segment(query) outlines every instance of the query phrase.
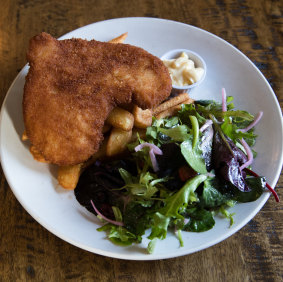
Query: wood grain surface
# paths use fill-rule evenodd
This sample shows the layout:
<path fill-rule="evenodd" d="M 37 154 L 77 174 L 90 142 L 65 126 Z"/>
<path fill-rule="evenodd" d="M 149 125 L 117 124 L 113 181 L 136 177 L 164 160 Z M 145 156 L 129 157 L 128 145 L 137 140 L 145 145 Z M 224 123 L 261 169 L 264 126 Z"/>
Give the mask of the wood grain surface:
<path fill-rule="evenodd" d="M 130 281 L 283 281 L 283 217 L 282 202 L 278 204 L 271 197 L 258 215 L 236 234 L 217 245 L 203 251 L 187 256 L 166 260 L 142 262 L 126 261 L 104 257 L 84 251 L 65 242 L 51 234 L 37 223 L 21 206 L 12 193 L 1 170 L 0 203 L 0 281 Z M 122 0 L 118 1 L 106 0 L 62 0 L 58 1 L 48 0 L 0 0 L 0 98 L 1 104 L 12 81 L 26 62 L 25 55 L 29 38 L 43 30 L 57 37 L 84 25 L 111 18 L 140 16 L 164 18 L 178 21 L 196 26 L 218 35 L 238 48 L 252 60 L 265 76 L 275 92 L 282 107 L 283 103 L 283 0 L 193 0 L 189 1 L 181 0 Z M 277 186 L 278 193 L 283 201 L 283 178 L 282 173 Z"/>

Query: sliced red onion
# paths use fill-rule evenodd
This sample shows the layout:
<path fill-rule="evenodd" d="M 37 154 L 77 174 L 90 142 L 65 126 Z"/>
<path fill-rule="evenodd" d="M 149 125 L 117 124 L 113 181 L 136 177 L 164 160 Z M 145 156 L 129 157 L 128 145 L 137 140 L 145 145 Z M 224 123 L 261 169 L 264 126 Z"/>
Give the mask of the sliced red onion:
<path fill-rule="evenodd" d="M 161 149 L 155 145 L 150 143 L 144 142 L 146 143 L 142 143 L 134 148 L 136 152 L 139 151 L 145 147 L 150 147 L 149 154 L 151 161 L 154 172 L 157 172 L 159 169 L 155 154 L 156 155 L 162 155 L 163 153 Z"/>
<path fill-rule="evenodd" d="M 159 169 L 158 164 L 156 159 L 155 154 L 153 149 L 150 149 L 149 154 L 151 161 L 154 172 L 157 172 Z"/>
<path fill-rule="evenodd" d="M 201 132 L 202 132 L 208 128 L 209 126 L 213 124 L 212 120 L 208 119 L 210 120 L 208 120 L 203 124 L 199 130 Z"/>
<path fill-rule="evenodd" d="M 215 177 L 215 174 L 211 173 L 212 172 L 208 172 L 206 173 L 207 177 Z"/>
<path fill-rule="evenodd" d="M 226 112 L 227 111 L 226 96 L 226 92 L 225 88 L 222 88 L 222 112 Z"/>
<path fill-rule="evenodd" d="M 245 128 L 243 129 L 238 129 L 238 131 L 240 131 L 244 133 L 248 131 L 252 128 L 259 122 L 263 115 L 263 113 L 261 110 L 257 115 L 252 123 Z"/>
<path fill-rule="evenodd" d="M 272 193 L 275 198 L 276 202 L 280 202 L 279 198 L 275 190 L 267 183 L 266 182 L 266 186 L 271 193 Z M 256 177 L 259 177 L 259 175 L 253 171 L 249 169 L 245 168 L 246 171 L 250 174 Z"/>
<path fill-rule="evenodd" d="M 190 220 L 186 218 L 184 220 L 184 225 L 187 225 L 185 224 L 189 223 Z"/>
<path fill-rule="evenodd" d="M 135 147 L 135 150 L 136 152 L 141 150 L 145 147 L 148 147 L 152 149 L 154 153 L 154 154 L 161 155 L 163 154 L 162 150 L 157 146 L 153 144 L 145 142 L 143 143 L 142 143 Z"/>
<path fill-rule="evenodd" d="M 253 155 L 252 151 L 249 146 L 243 138 L 240 141 L 244 148 L 247 154 L 248 160 L 247 162 L 243 164 L 240 168 L 240 170 L 242 170 L 252 164 L 253 160 Z"/>
<path fill-rule="evenodd" d="M 116 221 L 109 219 L 99 212 L 95 205 L 94 204 L 92 200 L 90 200 L 91 204 L 93 208 L 97 214 L 98 215 L 106 221 L 115 225 L 120 226 L 124 226 L 124 223 L 122 222 Z"/>

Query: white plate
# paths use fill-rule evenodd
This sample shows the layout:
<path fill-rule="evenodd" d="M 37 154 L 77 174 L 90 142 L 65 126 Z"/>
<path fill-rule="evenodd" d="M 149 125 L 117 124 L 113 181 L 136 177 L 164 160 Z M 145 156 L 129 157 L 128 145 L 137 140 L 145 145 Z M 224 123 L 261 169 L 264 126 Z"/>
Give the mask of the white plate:
<path fill-rule="evenodd" d="M 74 245 L 91 252 L 111 257 L 134 260 L 151 260 L 175 257 L 192 253 L 209 247 L 225 239 L 237 231 L 256 215 L 269 197 L 269 193 L 265 193 L 262 197 L 255 202 L 238 205 L 231 210 L 236 213 L 234 225 L 230 228 L 227 219 L 216 219 L 216 225 L 212 230 L 202 233 L 191 233 L 183 232 L 184 247 L 179 247 L 179 243 L 174 234 L 169 233 L 167 239 L 159 242 L 153 255 L 146 254 L 147 239 L 141 244 L 128 247 L 122 247 L 114 245 L 105 238 L 104 232 L 97 232 L 96 228 L 100 225 L 96 218 L 77 203 L 72 191 L 65 191 L 57 185 L 55 167 L 34 161 L 28 149 L 28 145 L 21 141 L 21 135 L 24 129 L 22 114 L 22 101 L 23 87 L 28 69 L 26 65 L 16 78 L 9 90 L 2 107 L 0 144 L 2 166 L 8 182 L 18 200 L 31 216 L 52 233 L 66 241 Z M 199 88 L 193 92 L 193 98 L 221 100 L 221 88 L 225 86 L 227 94 L 235 97 L 235 103 L 237 107 L 255 114 L 260 110 L 264 110 L 264 116 L 256 130 L 259 137 L 255 148 L 259 153 L 253 169 L 260 174 L 266 176 L 269 183 L 274 187 L 279 177 L 282 165 L 282 146 L 283 140 L 281 111 L 275 95 L 264 77 L 245 55 L 228 43 L 216 36 L 200 29 L 184 24 L 166 20 L 147 18 L 123 18 L 100 22 L 83 27 L 64 35 L 61 39 L 76 37 L 106 41 L 128 31 L 128 37 L 126 42 L 141 47 L 154 54 L 160 56 L 170 49 L 181 48 L 189 49 L 198 53 L 203 57 L 207 65 L 207 75 L 205 80 Z"/>

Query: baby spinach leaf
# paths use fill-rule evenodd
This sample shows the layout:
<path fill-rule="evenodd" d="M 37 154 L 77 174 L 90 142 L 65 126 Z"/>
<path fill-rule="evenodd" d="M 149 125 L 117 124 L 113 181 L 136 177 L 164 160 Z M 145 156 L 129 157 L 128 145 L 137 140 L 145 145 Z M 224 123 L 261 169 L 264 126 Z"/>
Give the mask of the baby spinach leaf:
<path fill-rule="evenodd" d="M 218 190 L 214 187 L 215 180 L 213 179 L 208 179 L 204 181 L 204 185 L 202 194 L 200 197 L 200 206 L 204 208 L 213 208 L 218 207 L 227 202 L 230 199 L 226 196 L 228 195 L 223 194 Z"/>
<path fill-rule="evenodd" d="M 124 212 L 123 221 L 125 225 L 126 228 L 131 232 L 137 235 L 142 236 L 147 228 L 149 228 L 149 224 L 150 214 L 148 213 L 149 209 L 139 204 L 134 202 L 130 202 L 126 207 Z"/>
<path fill-rule="evenodd" d="M 181 151 L 188 164 L 197 172 L 203 174 L 207 173 L 206 166 L 205 162 L 202 155 L 202 152 L 197 144 L 195 147 L 196 148 L 193 148 L 192 143 L 192 137 L 189 138 L 189 139 L 181 143 Z"/>
<path fill-rule="evenodd" d="M 245 180 L 250 190 L 249 192 L 242 192 L 238 190 L 234 191 L 234 200 L 235 200 L 242 203 L 254 201 L 258 199 L 262 194 L 265 190 L 266 184 L 265 178 L 263 177 L 247 177 Z"/>
<path fill-rule="evenodd" d="M 185 213 L 185 217 L 189 219 L 189 222 L 184 226 L 183 230 L 188 231 L 197 232 L 201 232 L 206 231 L 212 228 L 215 224 L 215 220 L 214 220 L 212 212 L 209 211 L 205 209 L 198 207 L 194 207 L 192 208 L 186 209 Z"/>

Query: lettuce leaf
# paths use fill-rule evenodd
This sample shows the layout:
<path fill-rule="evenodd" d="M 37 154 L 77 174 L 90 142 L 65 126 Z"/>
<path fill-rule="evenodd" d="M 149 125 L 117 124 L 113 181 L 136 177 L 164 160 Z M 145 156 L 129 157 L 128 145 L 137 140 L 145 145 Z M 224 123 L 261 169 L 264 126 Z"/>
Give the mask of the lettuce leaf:
<path fill-rule="evenodd" d="M 181 142 L 186 140 L 191 136 L 188 134 L 189 128 L 185 125 L 180 125 L 169 129 L 161 128 L 159 128 L 159 132 L 160 132 L 169 137 L 170 137 L 172 142 Z"/>
<path fill-rule="evenodd" d="M 149 237 L 154 243 L 150 243 L 148 247 L 148 251 L 153 251 L 155 243 L 156 243 L 156 239 L 160 239 L 162 240 L 166 238 L 168 227 L 171 221 L 175 219 L 184 219 L 183 215 L 181 215 L 189 203 L 197 201 L 198 199 L 195 191 L 198 187 L 208 176 L 203 175 L 199 175 L 186 182 L 186 184 L 176 193 L 164 200 L 165 206 L 155 213 L 152 220 L 151 227 L 151 233 Z"/>
<path fill-rule="evenodd" d="M 158 212 L 156 212 L 153 216 L 151 228 L 152 229 L 151 233 L 148 238 L 152 240 L 152 239 L 157 238 L 162 240 L 166 238 L 168 226 L 170 222 L 170 217 L 165 216 L 162 214 Z"/>
<path fill-rule="evenodd" d="M 191 125 L 191 122 L 189 116 L 195 116 L 200 124 L 202 125 L 203 124 L 206 122 L 206 118 L 202 116 L 197 112 L 196 107 L 194 104 L 184 104 L 181 106 L 181 110 L 178 112 L 178 116 L 182 124 Z"/>
<path fill-rule="evenodd" d="M 120 174 L 123 179 L 126 185 L 121 188 L 126 189 L 130 194 L 141 197 L 147 200 L 154 196 L 159 190 L 160 186 L 159 187 L 160 183 L 168 181 L 168 177 L 161 178 L 157 178 L 155 174 L 151 173 L 148 171 L 143 171 L 138 175 L 140 176 L 136 177 L 132 176 L 129 172 L 122 168 L 119 169 Z"/>
<path fill-rule="evenodd" d="M 237 142 L 237 140 L 244 138 L 246 142 L 247 142 L 249 146 L 254 146 L 256 137 L 258 137 L 253 133 L 254 131 L 254 129 L 253 128 L 247 132 L 243 133 L 244 132 L 239 131 L 239 129 L 245 128 L 250 122 L 247 124 L 246 122 L 244 127 L 242 124 L 242 122 L 238 123 L 235 122 L 235 119 L 231 120 L 231 118 L 225 116 L 224 121 L 221 125 L 221 128 L 224 134 L 230 138 L 231 138 L 234 143 L 236 144 Z"/>
<path fill-rule="evenodd" d="M 97 229 L 97 231 L 104 231 L 108 233 L 108 238 L 115 244 L 123 246 L 127 246 L 130 245 L 135 242 L 139 242 L 141 241 L 141 237 L 138 237 L 134 234 L 130 232 L 125 228 L 121 226 L 117 226 L 109 223 Z"/>
<path fill-rule="evenodd" d="M 160 210 L 160 213 L 167 217 L 170 217 L 182 219 L 184 218 L 181 214 L 180 212 L 182 212 L 189 202 L 195 202 L 199 200 L 195 191 L 201 183 L 205 181 L 207 177 L 206 175 L 198 175 L 193 178 L 187 181 L 185 184 L 181 189 L 171 196 L 164 200 L 165 204 L 165 207 Z"/>

